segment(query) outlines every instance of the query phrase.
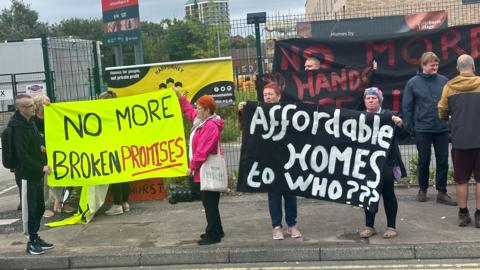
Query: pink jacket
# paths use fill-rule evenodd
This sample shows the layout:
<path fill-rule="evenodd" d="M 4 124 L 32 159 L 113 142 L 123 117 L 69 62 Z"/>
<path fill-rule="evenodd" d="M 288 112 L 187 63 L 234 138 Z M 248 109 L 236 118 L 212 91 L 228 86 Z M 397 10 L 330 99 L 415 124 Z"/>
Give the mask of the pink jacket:
<path fill-rule="evenodd" d="M 219 117 L 209 119 L 200 127 L 196 131 L 193 138 L 191 138 L 191 149 L 192 157 L 190 157 L 190 162 L 189 167 L 194 173 L 194 182 L 200 182 L 200 168 L 210 154 L 216 154 L 224 124 L 224 120 Z M 186 119 L 192 123 L 197 115 L 196 110 L 191 105 L 186 98 L 182 96 L 179 99 L 182 110 L 182 112 Z M 221 149 L 219 153 L 223 153 Z"/>

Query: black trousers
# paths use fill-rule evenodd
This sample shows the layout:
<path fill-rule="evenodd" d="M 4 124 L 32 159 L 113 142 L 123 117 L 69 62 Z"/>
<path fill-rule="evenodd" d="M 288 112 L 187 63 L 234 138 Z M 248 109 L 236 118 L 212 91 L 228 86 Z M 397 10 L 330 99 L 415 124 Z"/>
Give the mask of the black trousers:
<path fill-rule="evenodd" d="M 45 210 L 44 195 L 44 188 L 43 177 L 37 181 L 28 181 L 22 178 L 22 217 L 24 233 L 29 239 L 29 241 L 35 241 L 38 237 L 38 232 L 40 227 L 42 216 Z"/>
<path fill-rule="evenodd" d="M 223 229 L 220 216 L 219 207 L 220 192 L 205 191 L 201 191 L 201 198 L 205 211 L 206 218 L 207 222 L 207 226 L 205 230 L 207 237 L 213 240 L 220 240 L 221 236 L 223 233 Z"/>
<path fill-rule="evenodd" d="M 398 202 L 394 190 L 394 179 L 393 175 L 392 166 L 385 165 L 384 170 L 382 172 L 383 186 L 382 184 L 381 196 L 383 200 L 384 207 L 387 221 L 387 226 L 392 228 L 396 228 L 396 219 L 398 207 Z M 374 227 L 376 213 L 372 213 L 366 210 L 365 209 L 366 226 L 370 227 Z"/>
<path fill-rule="evenodd" d="M 436 189 L 441 192 L 447 192 L 448 158 L 449 134 L 448 132 L 436 133 L 429 133 L 417 132 L 415 135 L 415 139 L 418 152 L 418 178 L 419 188 L 426 191 L 429 186 L 429 175 L 430 171 L 429 169 L 431 157 L 431 146 L 433 145 L 435 154 L 436 164 L 436 171 L 435 175 L 436 181 Z"/>
<path fill-rule="evenodd" d="M 21 205 L 22 197 L 22 179 L 18 176 L 15 173 L 15 181 L 18 188 L 19 193 L 20 203 Z"/>
<path fill-rule="evenodd" d="M 130 191 L 130 187 L 128 182 L 124 182 L 126 183 L 121 183 L 111 184 L 111 188 L 113 199 L 114 204 L 119 205 L 125 202 L 128 202 L 128 198 Z"/>

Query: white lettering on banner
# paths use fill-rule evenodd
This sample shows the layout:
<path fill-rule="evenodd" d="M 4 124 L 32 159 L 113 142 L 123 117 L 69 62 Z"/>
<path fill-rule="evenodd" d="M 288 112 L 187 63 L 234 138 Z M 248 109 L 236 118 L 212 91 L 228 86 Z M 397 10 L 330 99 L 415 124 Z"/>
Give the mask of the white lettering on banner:
<path fill-rule="evenodd" d="M 311 158 L 310 161 L 310 165 L 313 170 L 318 173 L 322 172 L 327 166 L 328 164 L 328 155 L 327 151 L 324 146 L 318 145 L 320 146 L 316 146 L 312 152 Z M 321 160 L 320 167 L 317 162 L 318 158 L 318 153 L 320 152 L 321 154 Z"/>
<path fill-rule="evenodd" d="M 297 106 L 292 104 L 287 104 L 289 105 L 285 105 L 282 111 L 281 131 L 275 136 L 271 139 L 274 141 L 282 140 L 286 133 L 287 127 L 289 123 L 289 122 L 287 119 L 287 114 L 289 110 L 293 110 L 297 108 Z"/>
<path fill-rule="evenodd" d="M 310 119 L 308 113 L 304 111 L 300 111 L 299 113 L 294 114 L 294 116 L 292 120 L 293 127 L 297 130 L 302 132 L 303 131 L 308 127 L 310 123 Z M 302 125 L 299 124 L 299 119 L 301 116 L 304 120 Z"/>
<path fill-rule="evenodd" d="M 313 122 L 311 134 L 313 135 L 317 134 L 319 123 L 319 121 L 323 118 L 329 118 L 330 116 L 331 115 L 325 112 L 317 112 L 315 111 L 313 115 Z"/>
<path fill-rule="evenodd" d="M 256 182 L 254 181 L 254 177 L 260 175 L 260 171 L 257 170 L 258 166 L 258 162 L 254 162 L 250 171 L 247 178 L 247 184 L 251 187 L 258 188 L 262 185 L 261 184 L 260 182 Z M 263 171 L 261 177 L 262 182 L 265 184 L 271 184 L 275 180 L 275 176 L 274 171 L 270 168 L 266 167 Z"/>
<path fill-rule="evenodd" d="M 373 188 L 377 187 L 380 181 L 381 173 L 380 169 L 377 164 L 377 158 L 382 157 L 386 157 L 386 152 L 384 151 L 378 150 L 380 151 L 375 151 L 370 157 L 370 164 L 371 168 L 374 172 L 376 174 L 376 178 L 375 181 L 367 181 L 367 186 L 371 188 Z"/>
<path fill-rule="evenodd" d="M 358 192 L 359 188 L 359 186 L 358 182 L 350 180 L 351 181 L 347 181 L 347 185 L 348 185 L 353 187 L 349 189 L 347 193 L 347 201 L 351 199 L 353 194 L 353 193 Z"/>
<path fill-rule="evenodd" d="M 333 135 L 334 135 L 335 138 L 339 138 L 340 136 L 339 128 L 340 124 L 339 125 L 340 117 L 340 110 L 338 109 L 336 109 L 334 113 L 334 117 L 326 121 L 325 125 L 325 129 L 328 134 Z"/>
<path fill-rule="evenodd" d="M 353 148 L 347 147 L 342 153 L 336 146 L 332 146 L 329 154 L 323 145 L 316 146 L 311 152 L 310 161 L 308 165 L 306 161 L 308 154 L 312 146 L 309 144 L 305 144 L 302 149 L 301 152 L 297 153 L 294 145 L 290 143 L 286 145 L 289 151 L 289 159 L 283 166 L 286 171 L 292 168 L 297 160 L 303 172 L 312 169 L 315 173 L 320 173 L 328 166 L 328 174 L 334 174 L 337 166 L 337 161 L 343 162 L 342 174 L 346 176 L 350 176 L 350 172 L 352 172 L 351 176 L 361 180 L 365 179 L 366 175 L 360 172 L 367 164 L 362 158 L 369 155 L 371 151 L 364 149 L 356 149 L 354 157 L 353 170 L 350 169 L 353 152 Z M 369 164 L 372 169 L 377 175 L 376 180 L 371 182 L 376 183 L 379 178 L 380 171 L 377 164 L 377 159 L 382 156 L 386 156 L 386 153 L 383 149 L 375 152 L 369 160 Z M 318 161 L 319 157 L 320 152 L 320 166 Z"/>
<path fill-rule="evenodd" d="M 340 109 L 335 110 L 332 118 L 330 114 L 323 112 L 314 112 L 312 116 L 305 111 L 297 110 L 290 116 L 288 112 L 297 108 L 297 106 L 292 104 L 288 104 L 284 106 L 280 105 L 275 105 L 270 108 L 269 113 L 270 121 L 267 121 L 263 107 L 257 106 L 250 125 L 250 135 L 255 134 L 257 125 L 261 126 L 263 130 L 262 138 L 266 140 L 278 141 L 284 138 L 291 119 L 293 129 L 299 132 L 303 132 L 310 127 L 311 135 L 316 135 L 319 128 L 319 124 L 322 119 L 327 118 L 324 124 L 324 129 L 326 133 L 337 138 L 344 136 L 353 142 L 358 140 L 359 143 L 365 143 L 369 142 L 373 145 L 378 145 L 387 150 L 390 146 L 389 140 L 393 135 L 393 127 L 389 125 L 384 125 L 380 126 L 380 115 L 373 115 L 373 124 L 371 128 L 366 122 L 366 114 L 360 114 L 357 119 L 347 119 L 341 122 L 340 113 Z M 276 116 L 281 109 L 281 118 L 277 120 Z M 275 133 L 278 128 L 280 128 L 276 135 Z M 303 120 L 301 125 L 299 119 Z"/>
<path fill-rule="evenodd" d="M 254 162 L 252 167 L 248 175 L 247 180 L 247 184 L 251 187 L 257 188 L 261 186 L 261 183 L 259 182 L 254 182 L 253 178 L 256 176 L 260 175 L 260 173 L 257 169 L 258 165 L 258 162 Z"/>
<path fill-rule="evenodd" d="M 362 156 L 368 156 L 370 152 L 369 150 L 361 149 L 357 149 L 355 157 L 355 160 L 353 164 L 354 166 L 352 172 L 352 176 L 359 179 L 365 179 L 366 175 L 361 173 L 360 174 L 360 169 L 365 167 L 366 163 L 362 160 Z"/>
<path fill-rule="evenodd" d="M 250 134 L 254 134 L 255 133 L 255 129 L 257 125 L 261 125 L 262 126 L 264 131 L 266 131 L 268 130 L 268 126 L 264 111 L 262 107 L 257 107 L 251 121 L 250 130 Z"/>
<path fill-rule="evenodd" d="M 290 154 L 289 159 L 287 163 L 285 163 L 284 168 L 287 170 L 294 166 L 296 158 L 297 160 L 298 158 L 301 167 L 304 172 L 308 169 L 308 165 L 306 164 L 305 159 L 307 152 L 311 147 L 312 146 L 308 144 L 304 145 L 303 149 L 302 149 L 301 153 L 296 153 L 294 147 L 290 142 L 287 146 L 288 149 Z"/>
<path fill-rule="evenodd" d="M 276 105 L 271 108 L 269 113 L 270 117 L 270 129 L 268 133 L 261 136 L 265 139 L 271 138 L 273 134 L 276 126 L 279 126 L 279 121 L 275 120 L 275 116 L 274 115 L 277 110 L 281 108 L 281 106 L 280 105 Z"/>
<path fill-rule="evenodd" d="M 302 191 L 304 191 L 310 186 L 312 181 L 314 177 L 312 174 L 309 174 L 305 181 L 304 179 L 303 181 L 303 176 L 298 176 L 296 181 L 294 183 L 292 178 L 289 172 L 284 173 L 285 179 L 290 189 L 291 190 L 295 190 L 298 188 Z"/>
<path fill-rule="evenodd" d="M 321 111 L 296 109 L 303 105 L 287 104 L 275 104 L 266 110 L 266 106 L 257 106 L 250 121 L 249 135 L 253 135 L 260 140 L 274 142 L 284 140 L 284 144 L 271 144 L 271 147 L 286 147 L 288 151 L 288 160 L 286 155 L 266 157 L 262 154 L 259 160 L 250 161 L 245 169 L 248 173 L 246 183 L 250 188 L 260 189 L 264 186 L 274 183 L 272 187 L 305 193 L 307 197 L 325 198 L 334 201 L 338 200 L 349 204 L 354 203 L 367 209 L 371 208 L 373 203 L 378 203 L 380 195 L 376 189 L 381 182 L 381 169 L 394 135 L 394 130 L 391 124 L 382 124 L 386 119 L 377 114 L 357 113 L 345 113 L 340 109 Z M 276 174 L 281 177 L 275 183 Z M 303 135 L 308 139 L 302 142 Z M 324 143 L 322 138 L 327 138 Z M 318 135 L 318 138 L 312 137 Z"/>
<path fill-rule="evenodd" d="M 335 172 L 336 162 L 337 160 L 345 162 L 344 163 L 343 170 L 342 169 L 342 174 L 346 176 L 349 176 L 350 163 L 352 154 L 352 147 L 347 147 L 342 153 L 336 146 L 332 146 L 330 153 L 328 166 L 328 170 L 329 174 L 333 174 Z"/>

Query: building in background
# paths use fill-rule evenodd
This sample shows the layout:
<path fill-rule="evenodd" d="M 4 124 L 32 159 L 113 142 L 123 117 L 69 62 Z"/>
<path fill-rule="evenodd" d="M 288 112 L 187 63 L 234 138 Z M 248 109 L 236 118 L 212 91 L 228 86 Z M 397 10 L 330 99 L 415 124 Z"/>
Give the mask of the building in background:
<path fill-rule="evenodd" d="M 195 19 L 202 23 L 217 25 L 222 24 L 229 24 L 229 9 L 228 0 L 188 0 L 185 4 L 185 19 Z"/>
<path fill-rule="evenodd" d="M 401 1 L 393 0 L 366 0 L 362 1 L 354 0 L 305 0 L 305 11 L 307 21 L 334 20 L 357 18 L 373 17 L 411 14 L 425 12 L 445 10 L 448 14 L 448 25 L 451 26 L 459 25 L 480 23 L 480 17 L 477 12 L 480 4 L 478 0 L 424 0 L 420 1 L 416 0 L 405 0 Z"/>

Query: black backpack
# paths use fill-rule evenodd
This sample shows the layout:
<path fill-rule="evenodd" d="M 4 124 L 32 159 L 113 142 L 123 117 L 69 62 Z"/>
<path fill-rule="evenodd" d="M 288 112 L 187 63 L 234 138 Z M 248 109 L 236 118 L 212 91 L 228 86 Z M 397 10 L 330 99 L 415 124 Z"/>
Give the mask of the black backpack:
<path fill-rule="evenodd" d="M 2 133 L 1 135 L 2 157 L 3 166 L 8 169 L 14 169 L 16 164 L 16 159 L 14 146 L 13 139 L 13 128 L 9 121 L 9 123 Z"/>

